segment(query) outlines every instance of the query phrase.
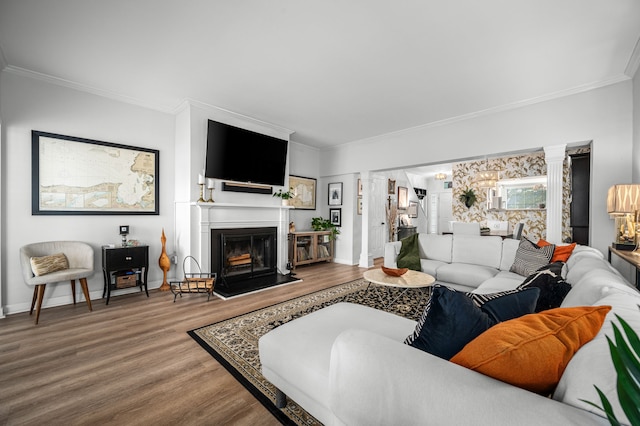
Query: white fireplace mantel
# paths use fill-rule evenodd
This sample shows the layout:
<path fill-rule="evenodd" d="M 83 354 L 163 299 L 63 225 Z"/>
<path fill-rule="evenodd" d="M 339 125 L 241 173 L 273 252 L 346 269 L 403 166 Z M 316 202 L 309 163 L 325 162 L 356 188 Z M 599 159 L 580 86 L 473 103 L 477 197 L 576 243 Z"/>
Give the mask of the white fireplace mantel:
<path fill-rule="evenodd" d="M 219 229 L 273 227 L 277 227 L 278 259 L 277 266 L 280 273 L 287 274 L 288 248 L 289 206 L 269 205 L 255 205 L 224 203 L 206 203 L 192 202 L 188 203 L 176 203 L 176 222 L 177 238 L 176 245 L 182 251 L 187 250 L 199 260 L 202 271 L 210 271 L 211 261 L 211 229 Z"/>

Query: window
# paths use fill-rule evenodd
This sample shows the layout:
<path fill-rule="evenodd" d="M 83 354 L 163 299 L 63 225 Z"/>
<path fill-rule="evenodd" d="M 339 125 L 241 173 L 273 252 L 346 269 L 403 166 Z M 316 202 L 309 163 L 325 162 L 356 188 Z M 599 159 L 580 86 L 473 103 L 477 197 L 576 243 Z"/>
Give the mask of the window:
<path fill-rule="evenodd" d="M 523 178 L 502 180 L 498 182 L 498 192 L 502 198 L 503 202 L 503 208 L 508 210 L 523 209 L 535 209 L 546 207 L 547 176 L 536 176 Z"/>

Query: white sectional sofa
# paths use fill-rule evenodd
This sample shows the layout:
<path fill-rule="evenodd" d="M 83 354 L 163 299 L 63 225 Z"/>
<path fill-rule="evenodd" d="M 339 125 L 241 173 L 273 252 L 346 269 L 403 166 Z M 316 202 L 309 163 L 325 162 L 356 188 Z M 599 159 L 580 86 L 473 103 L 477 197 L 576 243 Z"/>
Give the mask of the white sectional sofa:
<path fill-rule="evenodd" d="M 418 239 L 422 271 L 435 277 L 438 283 L 463 291 L 476 291 L 487 293 L 511 289 L 522 283 L 525 277 L 509 271 L 513 264 L 520 240 L 504 239 L 498 236 L 490 236 L 419 234 Z M 397 268 L 397 259 L 402 243 L 398 241 L 385 244 L 384 267 Z"/>
<path fill-rule="evenodd" d="M 497 380 L 404 344 L 404 340 L 415 328 L 417 322 L 379 310 L 347 303 L 338 303 L 278 327 L 261 338 L 259 347 L 264 377 L 326 425 L 439 425 L 462 424 L 487 425 L 582 425 L 609 424 L 602 414 L 581 400 L 599 402 L 594 384 L 606 393 L 620 417 L 626 421 L 617 402 L 615 371 L 611 362 L 606 337 L 613 335 L 611 323 L 617 314 L 624 318 L 636 331 L 640 331 L 640 294 L 605 259 L 601 252 L 587 246 L 576 246 L 564 269 L 567 282 L 572 286 L 561 307 L 608 305 L 612 307 L 596 337 L 579 349 L 571 359 L 550 399 Z M 423 253 L 422 269 L 460 288 L 482 293 L 515 288 L 525 279 L 508 271 L 519 241 L 477 237 L 483 241 L 472 241 L 458 236 L 421 236 L 420 242 Z M 389 243 L 384 263 L 391 267 L 398 252 L 398 243 Z M 495 252 L 478 254 L 477 248 L 486 244 L 495 246 Z M 446 244 L 451 246 L 451 257 L 446 256 Z M 442 246 L 429 245 L 437 240 Z"/>

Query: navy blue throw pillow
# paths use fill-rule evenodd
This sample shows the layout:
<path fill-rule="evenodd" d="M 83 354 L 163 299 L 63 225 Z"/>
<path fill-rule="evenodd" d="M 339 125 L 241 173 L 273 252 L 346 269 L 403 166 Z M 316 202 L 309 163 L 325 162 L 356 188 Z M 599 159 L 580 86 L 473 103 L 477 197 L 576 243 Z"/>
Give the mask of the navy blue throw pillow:
<path fill-rule="evenodd" d="M 414 347 L 444 359 L 448 360 L 460 351 L 465 345 L 495 324 L 527 314 L 534 312 L 540 289 L 527 289 L 517 292 L 512 292 L 486 301 L 482 306 L 478 306 L 467 293 L 457 291 L 443 286 L 437 285 L 433 288 L 430 300 L 411 340 L 404 341 Z"/>

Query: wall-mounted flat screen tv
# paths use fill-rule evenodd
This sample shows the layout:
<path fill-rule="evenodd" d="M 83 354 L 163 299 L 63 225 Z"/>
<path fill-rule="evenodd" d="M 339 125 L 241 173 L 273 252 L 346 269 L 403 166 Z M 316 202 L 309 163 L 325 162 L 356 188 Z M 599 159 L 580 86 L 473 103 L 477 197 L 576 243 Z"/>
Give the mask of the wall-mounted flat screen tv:
<path fill-rule="evenodd" d="M 205 171 L 205 177 L 238 182 L 282 186 L 285 182 L 285 177 L 288 141 L 211 120 L 208 120 L 208 126 Z"/>

